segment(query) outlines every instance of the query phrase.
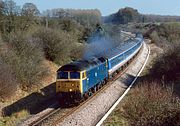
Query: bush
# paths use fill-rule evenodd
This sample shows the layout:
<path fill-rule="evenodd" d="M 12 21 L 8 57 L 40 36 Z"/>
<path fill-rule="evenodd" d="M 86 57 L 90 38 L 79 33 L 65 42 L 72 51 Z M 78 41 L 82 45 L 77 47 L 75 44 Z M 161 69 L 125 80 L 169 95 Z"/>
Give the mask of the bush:
<path fill-rule="evenodd" d="M 7 54 L 11 55 L 12 53 L 11 51 L 7 51 L 7 46 L 2 40 L 0 36 L 0 98 L 4 99 L 5 98 L 11 96 L 13 92 L 17 89 L 18 83 L 14 72 L 11 68 L 4 60 L 6 57 L 7 59 Z"/>
<path fill-rule="evenodd" d="M 4 63 L 3 64 L 1 57 L 0 60 L 0 98 L 4 99 L 12 95 L 12 92 L 13 94 L 16 90 L 18 86 L 18 84 L 15 74 L 11 68 L 11 67 Z"/>
<path fill-rule="evenodd" d="M 78 47 L 78 37 L 72 33 L 70 33 L 60 30 L 55 30 L 48 28 L 41 28 L 36 31 L 33 36 L 37 39 L 39 39 L 43 49 L 45 53 L 46 58 L 57 63 L 61 65 L 70 61 L 71 59 L 70 60 L 71 55 L 75 55 L 70 53 L 74 50 L 75 50 L 76 47 Z"/>
<path fill-rule="evenodd" d="M 151 70 L 151 75 L 155 78 L 159 80 L 163 79 L 165 81 L 173 81 L 178 80 L 179 73 L 180 69 L 180 54 L 179 49 L 180 51 L 180 46 L 177 42 L 177 44 L 173 44 L 167 49 L 166 49 L 164 54 L 158 57 L 157 58 L 155 63 L 154 61 L 154 63 Z"/>
<path fill-rule="evenodd" d="M 150 37 L 152 41 L 153 42 L 157 44 L 161 41 L 160 40 L 158 33 L 155 31 L 153 31 L 150 35 Z"/>
<path fill-rule="evenodd" d="M 3 55 L 2 54 L 2 59 L 13 71 L 18 81 L 21 85 L 19 86 L 24 90 L 25 90 L 34 85 L 39 85 L 42 77 L 47 74 L 47 68 L 44 67 L 43 63 L 44 55 L 42 50 L 40 46 L 36 40 L 29 36 L 25 35 L 21 33 L 13 33 L 8 36 L 7 37 L 6 39 L 8 47 L 8 51 Z"/>
<path fill-rule="evenodd" d="M 156 125 L 160 126 L 161 125 L 169 125 L 173 126 L 178 125 L 180 124 L 180 105 L 179 98 L 173 96 L 171 90 L 166 88 L 161 87 L 158 83 L 154 82 L 148 83 L 146 82 L 142 84 L 139 84 L 139 86 L 135 88 L 131 94 L 127 99 L 123 107 L 124 111 L 122 112 L 122 116 L 128 121 L 130 125 L 140 125 L 138 126 Z"/>

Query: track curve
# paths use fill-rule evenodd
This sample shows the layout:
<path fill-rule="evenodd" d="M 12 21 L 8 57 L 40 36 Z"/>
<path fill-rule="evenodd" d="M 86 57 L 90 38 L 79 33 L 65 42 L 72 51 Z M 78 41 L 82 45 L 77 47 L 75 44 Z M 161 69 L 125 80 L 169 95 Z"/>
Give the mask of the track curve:
<path fill-rule="evenodd" d="M 106 86 L 102 88 L 99 92 L 95 93 L 96 94 L 92 96 L 94 97 L 90 97 L 89 99 L 78 106 L 73 108 L 65 109 L 63 109 L 59 108 L 52 111 L 46 114 L 37 120 L 31 123 L 30 126 L 41 125 L 62 125 L 65 120 L 65 118 L 70 116 L 74 113 L 75 113 L 79 110 L 86 106 L 86 104 L 92 103 L 90 102 L 94 100 L 92 99 L 95 99 L 97 93 L 98 94 L 102 92 L 106 92 L 106 88 L 110 87 L 107 84 Z M 93 123 L 93 125 L 97 125 L 98 126 L 102 124 L 102 123 L 107 117 L 109 115 L 113 109 L 111 110 L 112 107 L 106 111 L 106 113 L 110 113 L 108 114 L 102 114 L 104 115 L 103 117 L 101 113 L 101 118 L 99 115 L 98 119 L 98 122 Z M 120 99 L 122 99 L 127 93 L 125 92 L 128 92 L 138 77 L 139 75 L 142 71 L 146 63 L 149 56 L 148 57 L 147 55 L 146 60 L 143 66 L 136 77 L 131 84 L 126 90 L 123 95 L 121 94 L 122 95 Z M 50 120 L 53 122 L 49 123 L 48 122 L 48 118 L 52 118 Z M 113 80 L 113 82 L 117 80 L 120 75 L 118 77 Z M 116 103 L 117 101 L 120 102 L 121 100 L 116 100 L 116 101 L 115 104 L 117 104 L 119 103 Z M 122 72 L 124 72 L 128 69 L 130 68 L 128 67 L 127 69 Z M 150 52 L 150 48 L 149 51 L 148 56 Z M 145 46 L 146 46 L 146 44 L 142 45 Z M 57 115 L 56 117 L 53 115 Z M 58 114 L 61 113 L 60 115 Z M 72 124 L 73 126 L 73 123 Z"/>
<path fill-rule="evenodd" d="M 143 70 L 145 66 L 146 65 L 149 58 L 150 52 L 150 48 L 147 44 L 148 48 L 148 54 L 146 59 L 142 67 L 135 78 L 134 79 L 130 85 L 123 94 L 123 95 L 118 98 L 118 99 L 107 112 L 98 122 L 96 125 L 97 126 L 101 126 L 103 123 L 115 108 L 121 101 L 126 95 L 129 91 L 133 85 L 136 81 L 139 76 Z"/>

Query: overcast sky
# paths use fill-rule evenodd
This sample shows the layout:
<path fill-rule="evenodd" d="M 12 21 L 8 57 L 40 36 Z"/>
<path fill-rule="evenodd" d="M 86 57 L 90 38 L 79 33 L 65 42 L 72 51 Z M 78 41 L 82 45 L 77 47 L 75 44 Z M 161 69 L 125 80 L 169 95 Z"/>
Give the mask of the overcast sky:
<path fill-rule="evenodd" d="M 136 9 L 138 9 L 139 12 L 145 14 L 152 14 L 171 15 L 179 15 L 180 17 L 180 0 L 14 0 L 17 4 L 18 5 L 22 6 L 24 3 L 29 2 L 36 4 L 36 5 L 41 12 L 44 10 L 48 9 L 59 8 L 64 8 L 83 9 L 99 9 L 101 12 L 103 16 L 105 16 L 116 12 L 121 8 L 128 7 L 132 7 Z"/>

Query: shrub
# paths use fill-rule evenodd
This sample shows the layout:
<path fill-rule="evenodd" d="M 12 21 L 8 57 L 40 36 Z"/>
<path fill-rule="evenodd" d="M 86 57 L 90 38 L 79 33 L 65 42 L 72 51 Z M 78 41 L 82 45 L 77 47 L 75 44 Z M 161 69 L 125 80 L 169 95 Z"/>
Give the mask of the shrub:
<path fill-rule="evenodd" d="M 180 69 L 180 60 L 179 62 L 180 56 L 180 51 L 179 53 L 180 47 L 178 43 L 176 44 L 172 44 L 169 48 L 165 50 L 165 53 L 158 57 L 157 58 L 155 63 L 154 61 L 154 63 L 151 70 L 151 75 L 155 78 L 159 80 L 164 79 L 162 80 L 169 81 L 173 81 L 177 80 L 179 75 L 178 76 Z"/>
<path fill-rule="evenodd" d="M 48 28 L 41 28 L 36 31 L 33 36 L 38 39 L 39 39 L 45 53 L 46 58 L 59 64 L 63 64 L 71 60 L 70 58 L 71 56 L 71 52 L 77 47 L 78 43 L 78 39 L 77 35 L 60 30 L 55 30 Z"/>
<path fill-rule="evenodd" d="M 160 39 L 158 33 L 155 31 L 153 31 L 150 35 L 150 37 L 152 41 L 153 42 L 157 44 L 161 43 L 160 42 Z"/>
<path fill-rule="evenodd" d="M 7 59 L 7 54 L 12 55 L 12 51 L 7 51 L 7 46 L 2 40 L 0 36 L 0 98 L 4 99 L 4 98 L 8 97 L 17 89 L 18 83 L 14 72 L 11 68 L 10 65 L 7 64 L 4 60 L 6 57 Z"/>
<path fill-rule="evenodd" d="M 146 83 L 141 84 L 133 90 L 131 94 L 127 99 L 123 107 L 124 111 L 122 112 L 122 116 L 128 121 L 130 125 L 139 125 L 143 126 L 152 125 L 159 125 L 157 126 L 164 125 L 169 125 L 173 126 L 178 125 L 180 124 L 180 105 L 179 98 L 175 97 L 172 95 L 172 91 L 170 89 L 161 87 L 158 83 L 154 82 L 149 83 L 145 82 Z"/>
<path fill-rule="evenodd" d="M 18 86 L 18 84 L 15 74 L 11 68 L 10 66 L 3 62 L 2 61 L 1 57 L 0 60 L 0 98 L 4 99 L 12 95 L 12 92 L 13 94 L 16 90 Z"/>
<path fill-rule="evenodd" d="M 21 33 L 17 33 L 15 34 L 13 33 L 6 37 L 7 44 L 9 49 L 8 50 L 3 57 L 2 57 L 5 63 L 9 65 L 12 70 L 13 70 L 18 81 L 21 85 L 20 85 L 23 90 L 28 89 L 26 88 L 31 87 L 34 85 L 39 85 L 40 79 L 42 77 L 47 74 L 47 70 L 44 66 L 43 63 L 43 59 L 44 57 L 43 52 L 41 48 L 38 44 L 37 40 L 34 39 Z"/>

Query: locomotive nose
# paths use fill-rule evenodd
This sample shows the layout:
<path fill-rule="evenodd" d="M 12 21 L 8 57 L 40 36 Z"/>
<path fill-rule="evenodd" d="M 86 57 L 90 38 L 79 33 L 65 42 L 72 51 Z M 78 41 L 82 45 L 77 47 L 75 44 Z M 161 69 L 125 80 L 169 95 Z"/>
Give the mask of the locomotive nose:
<path fill-rule="evenodd" d="M 80 87 L 79 89 L 80 85 L 80 80 L 73 81 L 69 80 L 65 81 L 66 80 L 61 81 L 63 80 L 57 80 L 56 84 L 57 92 L 80 92 Z"/>

